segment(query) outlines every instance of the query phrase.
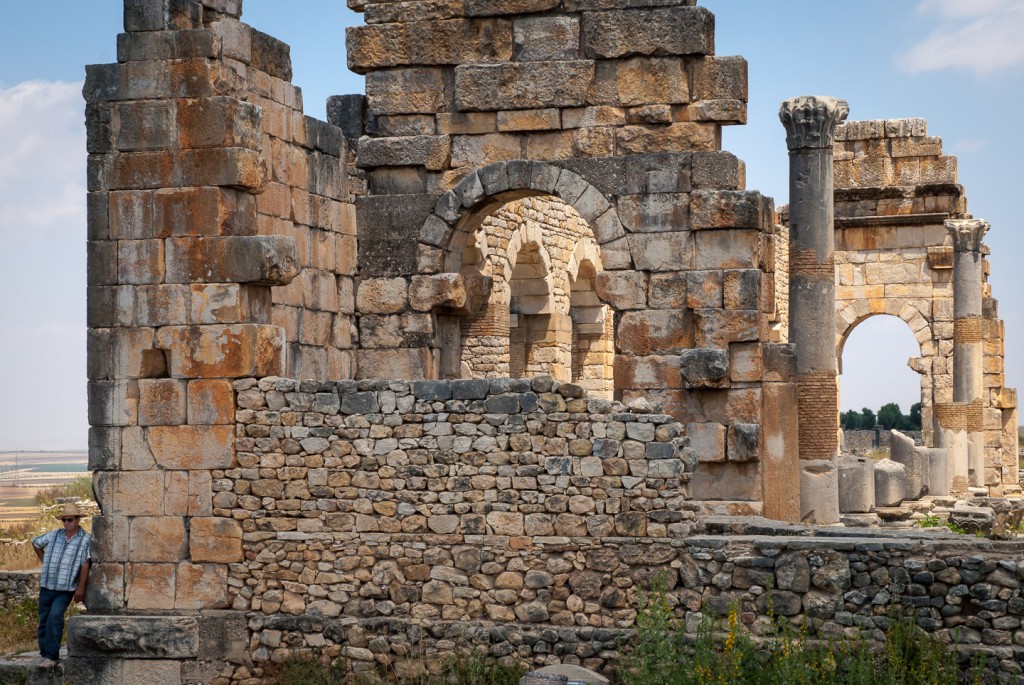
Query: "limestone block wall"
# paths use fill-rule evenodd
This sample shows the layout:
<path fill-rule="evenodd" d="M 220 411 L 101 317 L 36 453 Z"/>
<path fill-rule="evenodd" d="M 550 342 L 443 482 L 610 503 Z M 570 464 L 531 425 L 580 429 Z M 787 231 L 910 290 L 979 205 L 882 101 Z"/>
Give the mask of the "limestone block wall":
<path fill-rule="evenodd" d="M 952 403 L 953 345 L 954 329 L 952 277 L 953 246 L 942 221 L 967 214 L 965 190 L 957 183 L 956 158 L 942 154 L 941 139 L 927 135 L 925 119 L 891 120 L 849 122 L 838 127 L 835 144 L 837 304 L 837 342 L 840 352 L 851 331 L 865 318 L 883 313 L 905 320 L 920 344 L 921 355 L 909 363 L 921 376 L 922 420 L 925 443 L 930 445 L 936 405 Z M 985 483 L 997 493 L 1017 483 L 1013 461 L 1015 450 L 1007 450 L 1012 431 L 1007 427 L 1016 404 L 1015 392 L 1004 389 L 1002 327 L 988 284 L 983 284 L 987 303 L 983 325 L 986 398 L 978 419 L 985 433 L 986 453 Z"/>
<path fill-rule="evenodd" d="M 571 207 L 552 198 L 534 197 L 510 202 L 484 220 L 481 232 L 486 244 L 486 269 L 492 279 L 486 305 L 462 320 L 461 377 L 485 377 L 553 375 L 558 380 L 575 382 L 610 399 L 613 389 L 612 313 L 596 296 L 595 277 L 602 269 L 598 248 L 589 226 Z M 521 338 L 511 342 L 510 335 Z"/>
<path fill-rule="evenodd" d="M 360 288 L 406 279 L 395 291 L 413 292 L 413 281 L 459 283 L 450 293 L 439 292 L 419 304 L 434 314 L 415 330 L 434 342 L 427 350 L 417 338 L 358 350 L 356 377 L 436 378 L 503 373 L 504 357 L 489 350 L 446 352 L 469 331 L 473 347 L 503 348 L 504 313 L 481 310 L 492 288 L 503 289 L 483 253 L 496 222 L 506 222 L 524 196 L 554 198 L 572 208 L 591 230 L 602 269 L 594 280 L 600 300 L 611 308 L 615 350 L 614 379 L 603 379 L 617 397 L 629 399 L 645 395 L 706 436 L 698 451 L 706 455 L 697 473 L 707 500 L 755 502 L 761 500 L 760 439 L 750 427 L 762 423 L 762 346 L 769 341 L 769 318 L 774 316 L 774 224 L 771 200 L 746 190 L 742 163 L 720 149 L 720 126 L 745 121 L 746 65 L 742 58 L 714 57 L 712 14 L 686 0 L 651 7 L 612 8 L 595 3 L 469 3 L 397 9 L 389 2 L 356 2 L 368 25 L 348 29 L 349 67 L 367 76 L 366 101 L 346 97 L 344 111 L 363 116 L 355 157 L 368 194 L 356 200 L 360 239 Z M 710 351 L 691 359 L 689 377 L 684 380 L 681 355 L 692 347 Z M 545 330 L 555 339 L 565 336 L 569 325 L 550 320 Z M 712 358 L 712 378 L 701 365 Z M 514 371 L 529 365 L 510 358 Z"/>
<path fill-rule="evenodd" d="M 235 465 L 235 378 L 279 373 L 349 375 L 345 312 L 352 313 L 356 223 L 348 194 L 345 141 L 337 127 L 302 116 L 301 94 L 290 82 L 288 46 L 239 22 L 241 3 L 236 0 L 186 0 L 172 3 L 125 2 L 125 32 L 118 37 L 118 63 L 88 67 L 85 88 L 89 147 L 88 290 L 89 461 L 102 514 L 94 519 L 94 567 L 87 598 L 93 614 L 165 612 L 189 616 L 186 634 L 203 636 L 200 644 L 150 621 L 123 619 L 122 641 L 101 640 L 101 649 L 84 633 L 76 654 L 74 682 L 177 682 L 179 678 L 208 681 L 225 664 L 241 658 L 230 643 L 235 617 L 217 613 L 229 606 L 228 565 L 242 560 L 240 523 L 213 516 L 213 471 Z M 167 654 L 191 654 L 190 664 L 132 661 L 154 657 L 146 647 L 161 642 Z M 110 659 L 93 661 L 97 649 Z"/>

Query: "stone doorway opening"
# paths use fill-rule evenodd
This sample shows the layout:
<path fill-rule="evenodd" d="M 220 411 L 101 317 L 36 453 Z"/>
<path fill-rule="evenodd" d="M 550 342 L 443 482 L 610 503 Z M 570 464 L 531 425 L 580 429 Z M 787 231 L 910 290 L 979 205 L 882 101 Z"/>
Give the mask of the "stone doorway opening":
<path fill-rule="evenodd" d="M 495 209 L 488 207 L 483 218 L 473 217 L 479 225 L 463 246 L 460 272 L 467 287 L 467 313 L 459 319 L 458 371 L 449 375 L 465 378 L 513 377 L 518 378 L 549 375 L 562 382 L 574 382 L 599 395 L 611 398 L 613 390 L 614 336 L 613 312 L 596 294 L 596 277 L 603 269 L 599 248 L 591 228 L 572 206 L 551 195 L 512 198 Z"/>
<path fill-rule="evenodd" d="M 927 334 L 927 326 L 916 334 L 911 324 L 899 316 L 880 313 L 865 316 L 851 324 L 841 337 L 838 344 L 840 412 L 861 412 L 866 409 L 874 413 L 876 421 L 882 418 L 877 414 L 882 407 L 890 403 L 897 403 L 903 415 L 909 416 L 913 404 L 920 403 L 920 411 L 930 416 L 933 402 L 932 371 L 933 356 L 924 356 L 928 351 L 921 341 L 919 333 Z M 863 452 L 868 448 L 860 443 L 868 438 L 859 435 L 860 442 L 854 439 L 853 431 L 847 430 L 847 451 Z M 915 432 L 906 426 L 896 427 L 904 432 Z M 875 426 L 863 426 L 860 430 L 871 431 Z"/>

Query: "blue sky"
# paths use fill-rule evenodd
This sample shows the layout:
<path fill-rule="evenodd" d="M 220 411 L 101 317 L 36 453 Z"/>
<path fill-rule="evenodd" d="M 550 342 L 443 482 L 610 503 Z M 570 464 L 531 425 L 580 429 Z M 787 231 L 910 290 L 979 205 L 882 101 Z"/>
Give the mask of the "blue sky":
<path fill-rule="evenodd" d="M 787 154 L 777 111 L 780 100 L 802 94 L 830 94 L 849 100 L 852 119 L 927 117 L 930 134 L 942 137 L 946 152 L 958 156 L 960 176 L 974 214 L 991 221 L 992 283 L 1007 327 L 1008 386 L 1024 387 L 1024 269 L 1016 263 L 1024 253 L 1024 229 L 1015 209 L 1019 196 L 1017 166 L 1024 157 L 1024 143 L 1016 128 L 1024 86 L 1024 0 L 863 0 L 853 3 L 811 1 L 702 0 L 717 15 L 717 54 L 742 54 L 750 64 L 749 125 L 726 129 L 723 146 L 746 161 L 748 187 L 787 202 Z M 0 449 L 65 449 L 85 446 L 84 186 L 85 162 L 81 84 L 85 64 L 115 61 L 116 34 L 121 30 L 121 0 L 50 0 L 5 6 L 0 41 L 0 271 L 5 286 L 0 297 L 0 370 L 6 382 L 0 401 Z M 328 95 L 362 92 L 362 79 L 346 71 L 343 28 L 361 21 L 341 0 L 245 0 L 244 21 L 291 44 L 296 82 L 303 87 L 307 113 L 322 118 Z M 906 409 L 918 396 L 917 376 L 904 365 L 917 346 L 904 323 L 877 316 L 855 330 L 844 352 L 843 408 L 876 407 L 894 399 Z"/>

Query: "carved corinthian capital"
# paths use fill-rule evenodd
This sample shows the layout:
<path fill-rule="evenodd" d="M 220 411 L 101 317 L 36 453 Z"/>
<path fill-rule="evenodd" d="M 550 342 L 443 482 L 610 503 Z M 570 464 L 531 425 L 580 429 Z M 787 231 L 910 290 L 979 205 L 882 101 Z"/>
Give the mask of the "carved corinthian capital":
<path fill-rule="evenodd" d="M 981 219 L 947 219 L 944 223 L 952 238 L 955 252 L 977 252 L 981 250 L 983 238 L 990 228 L 989 222 Z"/>
<path fill-rule="evenodd" d="M 808 149 L 823 149 L 832 147 L 835 128 L 838 124 L 845 120 L 849 112 L 849 107 L 847 101 L 825 96 L 802 96 L 784 101 L 780 107 L 779 116 L 787 132 L 787 142 L 789 150 Z"/>

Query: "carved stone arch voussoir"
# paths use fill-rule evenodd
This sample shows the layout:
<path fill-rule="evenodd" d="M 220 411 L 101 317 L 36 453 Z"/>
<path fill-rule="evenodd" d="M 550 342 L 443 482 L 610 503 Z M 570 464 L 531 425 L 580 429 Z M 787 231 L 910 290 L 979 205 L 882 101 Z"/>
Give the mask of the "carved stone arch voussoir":
<path fill-rule="evenodd" d="M 891 314 L 887 311 L 879 312 L 871 312 L 858 316 L 847 323 L 843 317 L 837 317 L 837 357 L 841 360 L 845 346 L 852 332 L 864 321 L 875 316 L 894 316 L 904 321 L 917 341 L 921 348 L 921 356 L 925 356 L 924 351 L 924 344 L 932 339 L 931 322 L 925 317 L 912 305 L 905 303 L 901 303 L 901 314 Z M 843 311 L 848 311 L 852 306 Z"/>
<path fill-rule="evenodd" d="M 542 162 L 523 160 L 513 160 L 492 164 L 470 173 L 451 190 L 442 195 L 421 228 L 419 238 L 420 246 L 444 251 L 443 262 L 445 271 L 458 272 L 460 265 L 462 247 L 489 214 L 509 201 L 532 196 L 551 195 L 572 206 L 589 225 L 599 246 L 626 235 L 612 202 L 592 184 L 575 172 Z M 421 264 L 421 270 L 427 268 L 426 264 Z"/>

